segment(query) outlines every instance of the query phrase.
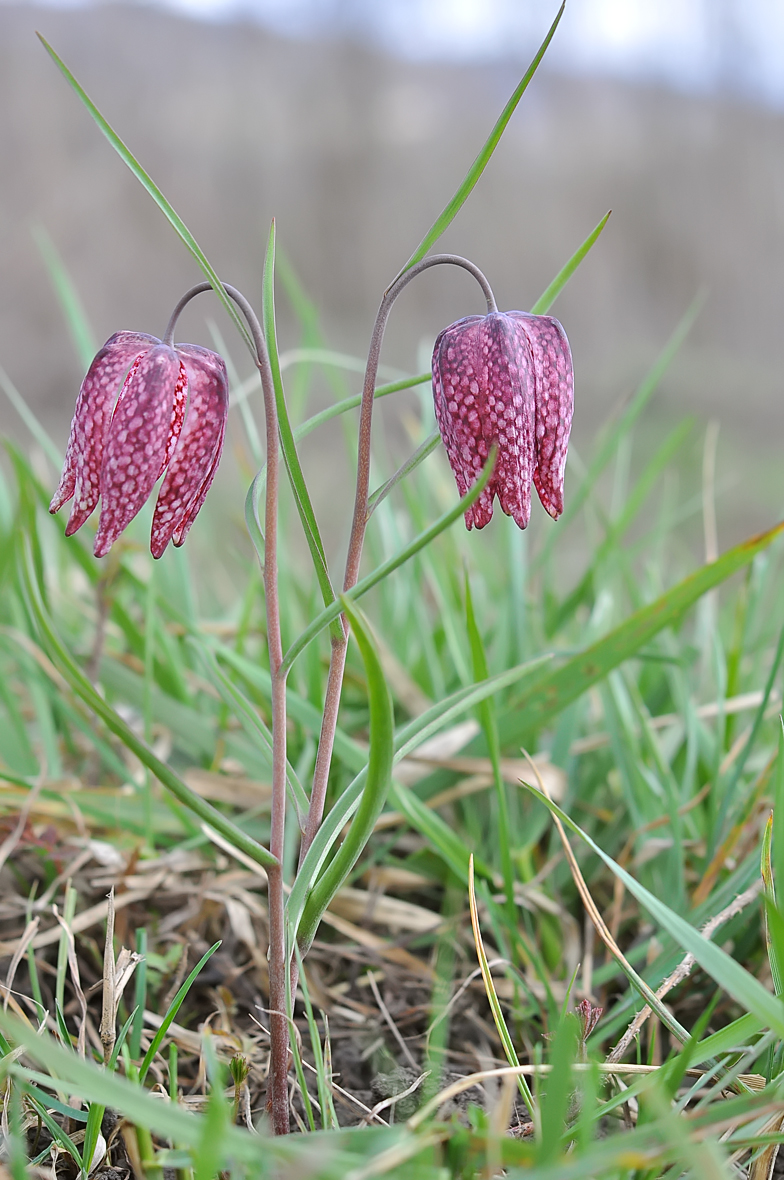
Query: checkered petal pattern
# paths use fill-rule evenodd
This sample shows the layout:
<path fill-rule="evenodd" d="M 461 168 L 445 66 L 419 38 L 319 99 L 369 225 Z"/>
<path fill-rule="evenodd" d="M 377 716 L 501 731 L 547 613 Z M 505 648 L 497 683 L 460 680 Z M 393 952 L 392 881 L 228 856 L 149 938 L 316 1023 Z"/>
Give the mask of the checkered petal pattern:
<path fill-rule="evenodd" d="M 65 533 L 70 535 L 83 525 L 101 499 L 100 518 L 94 546 L 95 556 L 103 557 L 149 498 L 160 475 L 167 472 L 154 517 L 151 550 L 159 558 L 171 538 L 181 544 L 211 484 L 221 454 L 228 406 L 228 385 L 224 361 L 214 352 L 191 345 L 171 346 L 143 333 L 120 332 L 111 337 L 98 353 L 83 382 L 77 402 L 60 483 L 49 508 L 54 514 L 70 499 L 75 499 Z"/>
<path fill-rule="evenodd" d="M 464 496 L 477 479 L 494 444 L 499 448 L 492 477 L 474 505 L 466 513 L 467 528 L 483 528 L 491 519 L 496 495 L 503 511 L 523 529 L 530 523 L 532 481 L 547 512 L 556 519 L 562 513 L 564 472 L 573 410 L 573 370 L 568 342 L 561 326 L 556 319 L 514 311 L 467 317 L 445 328 L 436 339 L 432 367 L 435 414 L 460 494 Z"/>

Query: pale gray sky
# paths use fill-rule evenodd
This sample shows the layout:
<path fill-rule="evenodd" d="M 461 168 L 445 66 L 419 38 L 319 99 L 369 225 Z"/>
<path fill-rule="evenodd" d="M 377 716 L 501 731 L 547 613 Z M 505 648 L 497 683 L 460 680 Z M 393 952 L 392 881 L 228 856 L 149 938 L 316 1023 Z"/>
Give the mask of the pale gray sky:
<path fill-rule="evenodd" d="M 784 106 L 784 0 L 567 0 L 566 12 L 550 52 L 550 63 L 558 68 L 658 81 L 688 90 L 734 89 L 751 97 Z M 145 0 L 205 20 L 220 20 L 242 15 L 290 35 L 353 35 L 411 59 L 445 58 L 484 61 L 502 55 L 522 59 L 529 57 L 557 11 L 558 0 Z M 58 7 L 91 0 L 47 0 Z"/>

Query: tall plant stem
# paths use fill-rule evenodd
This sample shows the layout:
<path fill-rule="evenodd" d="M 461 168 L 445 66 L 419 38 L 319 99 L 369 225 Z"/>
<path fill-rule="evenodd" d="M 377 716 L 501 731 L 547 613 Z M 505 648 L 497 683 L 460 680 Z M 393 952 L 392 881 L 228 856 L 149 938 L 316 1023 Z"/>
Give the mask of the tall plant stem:
<path fill-rule="evenodd" d="M 265 510 L 265 539 L 263 572 L 269 660 L 272 686 L 272 730 L 273 752 L 270 850 L 278 861 L 268 871 L 270 1014 L 270 1061 L 268 1103 L 275 1134 L 285 1134 L 289 1132 L 288 1079 L 289 1036 L 286 999 L 287 959 L 286 955 L 284 894 L 282 872 L 286 801 L 286 676 L 280 672 L 283 657 L 278 586 L 277 533 L 279 479 L 279 452 L 278 421 L 269 355 L 261 326 L 251 306 L 242 294 L 230 285 L 223 284 L 227 294 L 235 301 L 248 323 L 255 349 L 254 359 L 260 374 L 264 403 L 266 430 L 267 472 Z M 197 285 L 184 295 L 175 308 L 163 340 L 171 345 L 177 318 L 190 299 L 212 288 L 209 282 Z"/>
<path fill-rule="evenodd" d="M 397 297 L 410 282 L 425 270 L 437 265 L 456 265 L 468 271 L 479 282 L 486 300 L 488 314 L 497 310 L 492 290 L 484 274 L 470 261 L 457 255 L 439 254 L 423 259 L 397 278 L 384 294 L 377 315 L 372 334 L 365 373 L 360 413 L 357 476 L 354 509 L 343 587 L 344 593 L 357 583 L 368 516 L 372 418 L 380 354 L 385 330 L 390 311 Z M 322 722 L 309 809 L 300 848 L 300 865 L 319 829 L 323 816 L 346 659 L 348 634 L 345 618 L 341 617 L 343 638 L 333 638 Z"/>

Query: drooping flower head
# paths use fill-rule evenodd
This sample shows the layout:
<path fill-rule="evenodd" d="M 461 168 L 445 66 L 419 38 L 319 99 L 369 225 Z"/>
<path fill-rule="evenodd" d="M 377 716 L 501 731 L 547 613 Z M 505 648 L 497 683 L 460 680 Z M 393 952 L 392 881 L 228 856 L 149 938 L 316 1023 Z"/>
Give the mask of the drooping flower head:
<path fill-rule="evenodd" d="M 467 527 L 483 528 L 492 518 L 494 498 L 497 494 L 502 510 L 524 530 L 530 520 L 532 481 L 545 510 L 556 520 L 563 511 L 564 472 L 573 412 L 573 370 L 569 345 L 561 324 L 553 318 L 512 311 L 467 317 L 445 328 L 436 339 L 432 364 L 433 388 L 436 417 L 461 497 L 475 484 L 493 444 L 499 447 L 493 474 L 479 497 L 465 515 Z"/>
<path fill-rule="evenodd" d="M 143 333 L 120 332 L 111 337 L 96 356 L 82 384 L 75 409 L 62 476 L 49 510 L 54 514 L 73 496 L 74 502 L 65 532 L 70 537 L 88 518 L 101 498 L 101 510 L 94 548 L 95 556 L 102 557 L 146 502 L 163 471 L 167 472 L 158 496 L 152 524 L 151 552 L 158 559 L 170 541 L 181 546 L 213 481 L 223 446 L 228 405 L 228 383 L 225 364 L 219 354 L 190 344 L 171 346 Z"/>

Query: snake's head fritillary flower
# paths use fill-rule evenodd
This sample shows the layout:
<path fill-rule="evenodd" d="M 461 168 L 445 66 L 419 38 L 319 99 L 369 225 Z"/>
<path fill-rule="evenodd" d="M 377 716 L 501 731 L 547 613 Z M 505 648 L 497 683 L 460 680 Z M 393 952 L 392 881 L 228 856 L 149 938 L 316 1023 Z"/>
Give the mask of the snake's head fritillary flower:
<path fill-rule="evenodd" d="M 556 520 L 563 511 L 564 472 L 573 412 L 573 369 L 569 345 L 561 324 L 553 318 L 512 311 L 464 318 L 444 329 L 436 340 L 432 364 L 433 386 L 436 417 L 461 497 L 475 484 L 494 443 L 498 448 L 494 471 L 485 489 L 465 515 L 467 527 L 483 528 L 492 518 L 494 498 L 497 494 L 502 510 L 524 530 L 530 520 L 532 481 L 547 512 Z"/>
<path fill-rule="evenodd" d="M 111 337 L 96 356 L 82 384 L 76 406 L 61 479 L 49 509 L 54 514 L 73 496 L 74 501 L 65 534 L 70 536 L 85 523 L 101 499 L 101 510 L 94 548 L 96 557 L 104 556 L 149 497 L 159 477 L 166 471 L 154 512 L 151 539 L 152 555 L 160 558 L 170 540 L 181 546 L 213 481 L 222 450 L 228 407 L 228 381 L 224 360 L 211 350 L 188 344 L 172 346 L 144 333 L 120 332 Z"/>

